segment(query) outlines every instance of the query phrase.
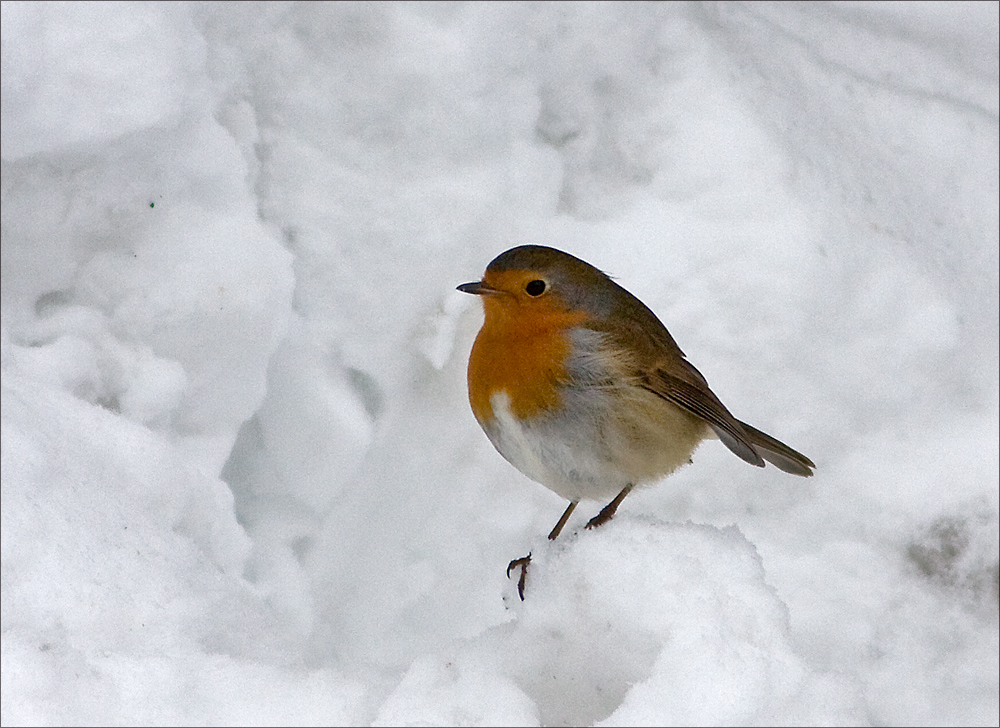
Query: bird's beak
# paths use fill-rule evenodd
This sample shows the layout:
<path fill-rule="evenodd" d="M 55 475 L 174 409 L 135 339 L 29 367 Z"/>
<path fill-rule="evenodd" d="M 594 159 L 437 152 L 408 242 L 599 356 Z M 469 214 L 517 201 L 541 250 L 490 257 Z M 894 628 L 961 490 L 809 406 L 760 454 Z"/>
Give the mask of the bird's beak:
<path fill-rule="evenodd" d="M 457 286 L 457 290 L 470 294 L 481 295 L 485 295 L 499 292 L 496 290 L 498 289 L 491 288 L 481 281 L 467 283 Z"/>

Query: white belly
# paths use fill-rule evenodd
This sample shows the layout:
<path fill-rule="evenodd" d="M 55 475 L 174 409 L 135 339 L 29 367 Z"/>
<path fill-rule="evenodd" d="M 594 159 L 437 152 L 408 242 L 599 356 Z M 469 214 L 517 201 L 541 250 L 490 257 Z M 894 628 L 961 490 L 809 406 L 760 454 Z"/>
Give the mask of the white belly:
<path fill-rule="evenodd" d="M 487 433 L 497 450 L 512 464 L 526 476 L 547 487 L 566 499 L 574 501 L 585 499 L 599 500 L 616 495 L 627 483 L 627 479 L 596 457 L 592 448 L 584 449 L 579 446 L 579 438 L 567 438 L 564 433 L 556 434 L 555 428 L 542 424 L 524 425 L 511 414 L 508 395 L 502 392 L 491 398 L 495 421 Z"/>
<path fill-rule="evenodd" d="M 580 401 L 588 404 L 568 402 L 563 414 L 542 416 L 528 422 L 520 421 L 512 415 L 507 394 L 499 391 L 491 400 L 494 419 L 484 425 L 484 429 L 497 450 L 523 474 L 569 500 L 610 500 L 629 484 L 640 486 L 665 476 L 688 461 L 697 444 L 708 435 L 709 430 L 701 421 L 673 406 L 666 406 L 638 391 L 633 410 L 640 416 L 624 419 L 607 417 L 611 409 L 597 398 L 611 395 L 591 391 Z"/>

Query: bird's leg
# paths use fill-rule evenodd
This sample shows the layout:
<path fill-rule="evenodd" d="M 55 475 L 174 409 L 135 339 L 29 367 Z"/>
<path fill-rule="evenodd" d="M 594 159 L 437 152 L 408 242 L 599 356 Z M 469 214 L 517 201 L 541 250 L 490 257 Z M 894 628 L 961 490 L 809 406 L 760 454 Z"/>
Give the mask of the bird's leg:
<path fill-rule="evenodd" d="M 593 518 L 585 525 L 587 529 L 595 528 L 609 521 L 614 515 L 623 499 L 627 496 L 634 486 L 633 484 L 627 484 L 618 495 Z"/>
<path fill-rule="evenodd" d="M 511 569 L 520 568 L 521 572 L 518 582 L 518 592 L 522 602 L 524 599 L 524 590 L 526 579 L 526 575 L 531 559 L 530 552 L 527 556 L 512 560 L 507 567 L 507 577 L 510 578 Z M 579 501 L 571 501 L 554 527 L 548 536 L 549 541 L 557 538 L 563 528 L 577 505 Z"/>
<path fill-rule="evenodd" d="M 522 602 L 524 599 L 524 590 L 527 570 L 531 560 L 530 552 L 527 556 L 512 560 L 507 567 L 507 577 L 510 578 L 511 569 L 520 568 L 521 572 L 518 582 L 518 592 Z M 579 502 L 577 501 L 571 501 L 554 527 L 548 536 L 549 541 L 557 538 L 562 529 Z"/>
<path fill-rule="evenodd" d="M 518 593 L 521 601 L 524 601 L 524 590 L 526 578 L 526 574 L 531 558 L 530 551 L 527 556 L 512 560 L 507 567 L 507 577 L 510 578 L 510 571 L 514 568 L 521 567 L 521 574 L 518 581 Z"/>
<path fill-rule="evenodd" d="M 571 501 L 562 515 L 548 536 L 548 540 L 555 540 L 558 536 L 579 502 L 577 501 Z"/>

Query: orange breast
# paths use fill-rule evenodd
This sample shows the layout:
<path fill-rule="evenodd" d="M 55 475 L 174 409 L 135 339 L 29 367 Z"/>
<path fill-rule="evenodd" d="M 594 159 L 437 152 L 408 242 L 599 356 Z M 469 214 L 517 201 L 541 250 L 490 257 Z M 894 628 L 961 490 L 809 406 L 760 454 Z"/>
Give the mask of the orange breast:
<path fill-rule="evenodd" d="M 496 393 L 504 390 L 509 397 L 511 411 L 517 418 L 528 419 L 545 412 L 558 409 L 561 404 L 560 387 L 567 382 L 566 364 L 571 352 L 570 328 L 586 318 L 586 314 L 549 308 L 536 304 L 529 307 L 510 301 L 484 298 L 485 321 L 475 341 L 470 357 L 468 371 L 469 398 L 474 414 L 480 423 L 488 422 L 494 415 L 490 398 Z"/>

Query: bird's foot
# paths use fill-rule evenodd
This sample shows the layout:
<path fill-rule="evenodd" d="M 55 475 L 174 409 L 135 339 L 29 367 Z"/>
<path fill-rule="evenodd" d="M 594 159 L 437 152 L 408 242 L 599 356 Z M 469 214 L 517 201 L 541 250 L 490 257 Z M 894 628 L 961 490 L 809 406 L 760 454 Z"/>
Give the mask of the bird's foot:
<path fill-rule="evenodd" d="M 593 529 L 606 523 L 612 519 L 622 501 L 634 487 L 631 483 L 625 486 L 621 492 L 606 506 L 594 517 L 586 524 L 586 529 Z"/>
<path fill-rule="evenodd" d="M 588 529 L 592 529 L 602 525 L 610 521 L 615 514 L 620 500 L 616 499 L 603 508 L 598 514 L 588 521 L 585 527 Z"/>
<path fill-rule="evenodd" d="M 517 585 L 520 599 L 524 602 L 524 592 L 527 570 L 531 560 L 530 552 L 527 556 L 515 559 L 510 562 L 507 568 L 507 577 L 510 578 L 511 570 L 520 567 L 521 573 Z"/>

